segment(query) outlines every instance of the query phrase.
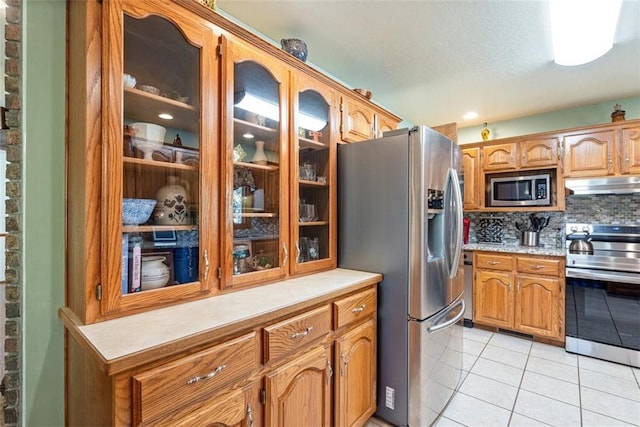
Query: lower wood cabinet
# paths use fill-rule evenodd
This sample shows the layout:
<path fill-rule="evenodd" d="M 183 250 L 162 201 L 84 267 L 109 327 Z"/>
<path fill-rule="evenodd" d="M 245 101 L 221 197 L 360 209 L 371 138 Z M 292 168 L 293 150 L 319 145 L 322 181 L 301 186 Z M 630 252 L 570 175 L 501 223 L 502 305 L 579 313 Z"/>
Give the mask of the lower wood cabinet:
<path fill-rule="evenodd" d="M 67 425 L 115 425 L 191 426 L 212 425 L 247 427 L 272 426 L 363 426 L 376 409 L 376 282 L 354 286 L 348 291 L 331 293 L 327 297 L 294 304 L 295 309 L 285 308 L 258 315 L 255 322 L 246 322 L 241 325 L 225 325 L 220 336 L 208 342 L 186 337 L 184 343 L 174 340 L 152 350 L 152 354 L 138 362 L 134 354 L 121 364 L 105 365 L 88 351 L 87 342 L 80 341 L 81 333 L 70 328 L 67 337 Z"/>
<path fill-rule="evenodd" d="M 564 341 L 564 319 L 565 305 L 564 282 L 564 258 L 513 254 L 506 255 L 493 253 L 474 252 L 473 319 L 477 323 L 511 330 L 558 341 Z"/>

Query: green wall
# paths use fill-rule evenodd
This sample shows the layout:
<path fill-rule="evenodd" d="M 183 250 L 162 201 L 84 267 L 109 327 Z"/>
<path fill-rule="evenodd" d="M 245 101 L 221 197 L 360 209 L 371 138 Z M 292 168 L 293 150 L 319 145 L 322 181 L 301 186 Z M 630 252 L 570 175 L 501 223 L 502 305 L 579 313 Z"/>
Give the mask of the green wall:
<path fill-rule="evenodd" d="M 22 424 L 28 426 L 60 426 L 64 424 L 64 352 L 62 323 L 57 316 L 57 311 L 64 303 L 64 237 L 65 89 L 65 2 L 61 0 L 26 0 L 24 4 L 23 53 L 23 80 L 24 166 L 23 171 L 24 229 L 23 352 L 23 395 Z"/>
<path fill-rule="evenodd" d="M 541 114 L 515 119 L 492 123 L 488 123 L 488 128 L 491 132 L 491 139 L 503 138 L 571 128 L 611 122 L 611 114 L 616 103 L 620 104 L 625 112 L 626 120 L 636 119 L 640 118 L 640 96 L 623 98 L 591 105 L 577 107 L 560 111 Z M 482 141 L 480 133 L 483 126 L 477 126 L 462 128 L 458 122 L 458 143 L 468 143 Z"/>

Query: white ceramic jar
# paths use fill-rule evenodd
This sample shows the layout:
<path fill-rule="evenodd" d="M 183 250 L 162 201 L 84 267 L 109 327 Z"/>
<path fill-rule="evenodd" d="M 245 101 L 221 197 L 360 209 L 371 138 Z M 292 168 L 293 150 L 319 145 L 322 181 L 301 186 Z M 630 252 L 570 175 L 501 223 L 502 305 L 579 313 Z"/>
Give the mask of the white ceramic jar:
<path fill-rule="evenodd" d="M 183 180 L 179 180 L 177 176 L 169 176 L 167 185 L 159 189 L 156 194 L 156 198 L 158 204 L 154 213 L 154 223 L 164 225 L 183 225 L 191 223 L 191 216 L 188 205 L 189 201 L 188 182 Z"/>
<path fill-rule="evenodd" d="M 141 279 L 141 289 L 144 291 L 164 287 L 168 283 L 170 276 L 170 271 L 168 266 L 164 262 L 166 258 L 163 256 L 142 256 Z"/>

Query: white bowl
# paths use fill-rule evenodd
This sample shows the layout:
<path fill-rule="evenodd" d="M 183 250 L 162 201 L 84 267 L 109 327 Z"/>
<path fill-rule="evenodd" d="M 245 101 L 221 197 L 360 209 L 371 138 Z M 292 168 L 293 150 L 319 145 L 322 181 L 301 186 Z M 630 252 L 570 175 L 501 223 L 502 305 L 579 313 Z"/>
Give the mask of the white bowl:
<path fill-rule="evenodd" d="M 137 82 L 134 76 L 130 75 L 131 74 L 124 73 L 123 76 L 123 83 L 126 88 L 135 88 Z"/>
<path fill-rule="evenodd" d="M 133 130 L 132 142 L 135 147 L 144 153 L 144 158 L 148 160 L 152 160 L 152 152 L 163 147 L 166 128 L 155 124 L 142 122 L 130 123 L 129 128 Z"/>

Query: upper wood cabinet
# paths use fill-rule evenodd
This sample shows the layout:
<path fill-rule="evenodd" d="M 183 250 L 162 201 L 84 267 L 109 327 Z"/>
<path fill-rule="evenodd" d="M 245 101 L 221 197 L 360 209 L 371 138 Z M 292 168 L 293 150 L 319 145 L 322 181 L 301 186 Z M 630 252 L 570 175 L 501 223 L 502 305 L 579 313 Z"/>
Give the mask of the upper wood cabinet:
<path fill-rule="evenodd" d="M 290 211 L 291 223 L 291 248 L 295 250 L 291 258 L 291 274 L 306 273 L 320 269 L 335 268 L 336 264 L 337 239 L 336 235 L 337 229 L 336 199 L 337 195 L 336 145 L 338 138 L 339 111 L 337 102 L 338 96 L 335 90 L 307 76 L 300 74 L 293 77 L 292 132 L 291 160 L 292 170 L 290 175 L 291 197 Z"/>
<path fill-rule="evenodd" d="M 68 89 L 67 192 L 67 304 L 84 324 L 279 280 L 290 276 L 335 268 L 337 264 L 336 221 L 336 146 L 340 139 L 340 98 L 349 95 L 353 101 L 353 130 L 374 137 L 377 126 L 393 128 L 399 119 L 293 57 L 194 1 L 115 0 L 106 2 L 70 2 L 69 9 L 68 80 L 74 82 Z M 131 218 L 139 203 L 148 207 L 145 217 Z M 136 208 L 128 207 L 133 198 Z"/>
<path fill-rule="evenodd" d="M 589 177 L 604 176 L 614 174 L 616 164 L 616 160 L 614 154 L 614 146 L 616 143 L 616 132 L 612 130 L 607 131 L 597 132 L 586 131 L 579 133 L 566 135 L 564 138 L 564 173 L 565 177 Z"/>
<path fill-rule="evenodd" d="M 491 144 L 482 148 L 482 152 L 483 160 L 482 165 L 483 171 L 506 171 L 527 168 L 539 168 L 556 167 L 558 164 L 558 138 L 543 138 L 541 139 L 533 139 L 510 143 L 502 144 Z"/>
<path fill-rule="evenodd" d="M 621 157 L 621 165 L 620 170 L 622 174 L 631 174 L 636 175 L 640 174 L 640 125 L 625 127 L 622 128 L 622 142 L 621 146 L 622 150 Z"/>
<path fill-rule="evenodd" d="M 285 277 L 288 273 L 290 257 L 289 234 L 289 183 L 288 132 L 287 121 L 289 106 L 289 69 L 282 63 L 245 43 L 228 41 L 224 50 L 226 74 L 225 109 L 226 165 L 234 165 L 225 170 L 225 199 L 223 267 L 223 286 L 236 288 Z"/>
<path fill-rule="evenodd" d="M 464 176 L 464 185 L 463 206 L 464 210 L 472 210 L 477 209 L 481 206 L 480 199 L 480 191 L 482 187 L 481 182 L 480 151 L 480 147 L 473 147 L 475 148 L 463 149 L 462 152 L 462 165 Z"/>
<path fill-rule="evenodd" d="M 202 18 L 167 3 L 113 0 L 102 4 L 103 27 L 101 45 L 96 45 L 93 32 L 75 19 L 70 25 L 71 31 L 80 31 L 70 49 L 69 75 L 76 83 L 69 89 L 68 174 L 68 214 L 67 263 L 69 267 L 67 303 L 85 324 L 154 307 L 208 295 L 219 283 L 213 267 L 218 265 L 218 247 L 215 243 L 219 238 L 218 203 L 214 194 L 204 189 L 216 186 L 221 174 L 218 148 L 209 143 L 217 134 L 217 83 L 219 75 L 216 34 Z M 74 18 L 95 6 L 73 6 Z"/>
<path fill-rule="evenodd" d="M 396 129 L 399 121 L 389 115 L 378 112 L 371 107 L 372 106 L 357 98 L 356 95 L 348 96 L 343 95 L 341 101 L 341 120 L 340 133 L 342 142 L 358 142 L 382 136 L 383 132 Z"/>

